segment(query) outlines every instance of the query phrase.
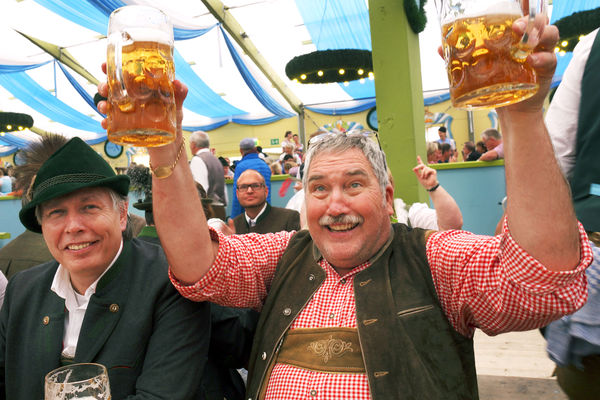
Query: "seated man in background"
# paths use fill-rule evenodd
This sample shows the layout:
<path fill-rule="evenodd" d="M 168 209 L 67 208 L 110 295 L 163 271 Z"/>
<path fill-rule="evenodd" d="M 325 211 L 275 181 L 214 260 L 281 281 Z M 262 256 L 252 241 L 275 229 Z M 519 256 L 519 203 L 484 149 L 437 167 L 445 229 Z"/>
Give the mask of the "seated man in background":
<path fill-rule="evenodd" d="M 441 155 L 439 160 L 438 163 L 448 163 L 453 161 L 452 159 L 453 151 L 449 143 L 443 143 L 441 144 L 440 145 L 440 149 Z"/>
<path fill-rule="evenodd" d="M 68 363 L 95 362 L 107 367 L 113 399 L 146 398 L 193 399 L 198 390 L 208 351 L 209 329 L 209 306 L 204 303 L 196 303 L 183 299 L 172 287 L 168 280 L 166 259 L 159 247 L 137 240 L 124 240 L 121 233 L 126 230 L 129 181 L 127 175 L 117 175 L 106 161 L 79 138 L 73 138 L 49 158 L 40 168 L 25 195 L 28 201 L 20 211 L 19 218 L 27 229 L 41 233 L 54 260 L 15 275 L 9 282 L 0 316 L 0 399 L 41 399 L 44 393 L 44 376 L 52 370 Z"/>
<path fill-rule="evenodd" d="M 243 158 L 235 165 L 233 183 L 235 189 L 237 184 L 237 180 L 241 173 L 247 169 L 253 169 L 259 171 L 264 178 L 268 189 L 270 191 L 271 185 L 271 169 L 265 160 L 259 158 L 255 141 L 251 138 L 245 138 L 240 141 L 239 148 Z M 239 203 L 237 196 L 234 195 L 232 200 L 230 217 L 234 218 L 238 215 L 243 213 L 243 208 Z M 266 201 L 270 203 L 270 192 L 269 193 Z"/>
<path fill-rule="evenodd" d="M 483 153 L 479 159 L 479 161 L 491 161 L 504 158 L 504 151 L 503 146 L 502 137 L 500 133 L 497 129 L 492 128 L 488 128 L 481 133 L 481 138 L 485 145 L 488 150 L 484 153 Z"/>
<path fill-rule="evenodd" d="M 258 171 L 250 169 L 243 172 L 238 179 L 237 184 L 236 191 L 238 199 L 245 212 L 239 215 L 232 220 L 235 228 L 235 233 L 241 234 L 253 232 L 262 233 L 285 231 L 295 231 L 300 229 L 300 215 L 297 211 L 285 208 L 274 207 L 266 202 L 268 190 L 263 177 Z"/>
<path fill-rule="evenodd" d="M 481 154 L 476 150 L 476 146 L 470 141 L 468 141 L 463 144 L 462 154 L 463 156 L 463 160 L 466 162 L 472 161 L 476 161 L 480 158 Z"/>

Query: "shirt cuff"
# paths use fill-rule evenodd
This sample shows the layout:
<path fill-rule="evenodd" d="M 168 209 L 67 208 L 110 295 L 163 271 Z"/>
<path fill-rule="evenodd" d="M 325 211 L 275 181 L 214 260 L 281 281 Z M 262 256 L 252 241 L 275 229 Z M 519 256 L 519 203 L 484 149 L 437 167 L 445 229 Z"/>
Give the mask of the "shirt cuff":
<path fill-rule="evenodd" d="M 500 244 L 501 254 L 500 252 L 501 261 L 505 268 L 507 277 L 524 289 L 542 295 L 555 291 L 557 287 L 565 287 L 573 284 L 576 280 L 581 279 L 593 259 L 592 252 L 587 235 L 582 225 L 578 221 L 579 237 L 580 257 L 579 264 L 574 268 L 569 270 L 557 271 L 549 270 L 539 261 L 527 253 L 524 249 L 520 247 L 511 235 L 508 226 L 507 218 L 505 218 L 503 224 L 503 234 Z M 523 268 L 525 264 L 528 268 Z"/>
<path fill-rule="evenodd" d="M 227 252 L 225 244 L 226 240 L 224 240 L 226 236 L 222 233 L 209 226 L 210 239 L 213 241 L 218 242 L 219 245 L 216 259 L 208 271 L 201 279 L 194 283 L 189 285 L 182 282 L 173 274 L 171 269 L 169 266 L 169 278 L 174 287 L 185 297 L 189 298 L 195 301 L 201 301 L 210 296 L 202 292 L 218 275 L 219 268 L 215 267 L 223 264 L 223 260 L 227 260 Z"/>

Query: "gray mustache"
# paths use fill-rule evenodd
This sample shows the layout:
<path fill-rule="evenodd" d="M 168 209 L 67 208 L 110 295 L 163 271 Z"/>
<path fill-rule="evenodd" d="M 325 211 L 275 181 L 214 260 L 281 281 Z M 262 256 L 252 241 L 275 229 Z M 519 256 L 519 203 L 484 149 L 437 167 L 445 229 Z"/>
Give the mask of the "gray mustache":
<path fill-rule="evenodd" d="M 358 216 L 341 214 L 337 216 L 324 216 L 319 219 L 319 224 L 323 226 L 325 225 L 340 224 L 358 224 L 363 222 L 363 218 Z"/>

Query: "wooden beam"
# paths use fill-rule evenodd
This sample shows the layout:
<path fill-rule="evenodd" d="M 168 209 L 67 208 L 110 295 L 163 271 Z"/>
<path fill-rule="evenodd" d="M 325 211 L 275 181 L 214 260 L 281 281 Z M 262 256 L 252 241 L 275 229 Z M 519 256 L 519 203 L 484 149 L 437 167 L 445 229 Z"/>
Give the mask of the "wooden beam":
<path fill-rule="evenodd" d="M 412 170 L 416 163 L 416 155 L 421 155 L 422 160 L 426 160 L 426 148 L 424 118 L 424 108 L 421 77 L 421 70 L 418 35 L 412 32 L 405 14 L 402 1 L 378 0 L 369 0 L 369 8 L 376 96 L 377 114 L 381 144 L 394 179 L 395 196 L 403 199 L 407 205 L 417 202 L 428 202 L 427 192 L 420 186 Z M 433 47 L 432 52 L 437 51 Z"/>
<path fill-rule="evenodd" d="M 248 37 L 243 28 L 232 15 L 222 1 L 218 0 L 201 0 L 215 18 L 222 24 L 225 29 L 257 66 L 288 103 L 298 114 L 302 113 L 303 106 L 301 101 L 291 90 L 268 63 L 252 42 Z"/>

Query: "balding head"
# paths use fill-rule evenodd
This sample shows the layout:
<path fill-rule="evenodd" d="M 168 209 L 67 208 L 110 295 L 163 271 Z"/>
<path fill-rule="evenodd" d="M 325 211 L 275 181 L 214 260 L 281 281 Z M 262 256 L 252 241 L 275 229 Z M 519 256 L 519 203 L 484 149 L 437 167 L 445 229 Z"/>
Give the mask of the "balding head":
<path fill-rule="evenodd" d="M 264 177 L 256 170 L 248 169 L 241 173 L 237 180 L 236 195 L 241 206 L 245 208 L 246 213 L 249 217 L 253 218 L 261 211 L 265 204 L 268 194 L 268 189 L 265 183 Z"/>
<path fill-rule="evenodd" d="M 209 148 L 210 144 L 210 142 L 209 137 L 207 133 L 203 131 L 194 131 L 190 136 L 190 146 L 191 146 L 195 147 L 197 151 L 198 150 L 205 148 Z"/>

